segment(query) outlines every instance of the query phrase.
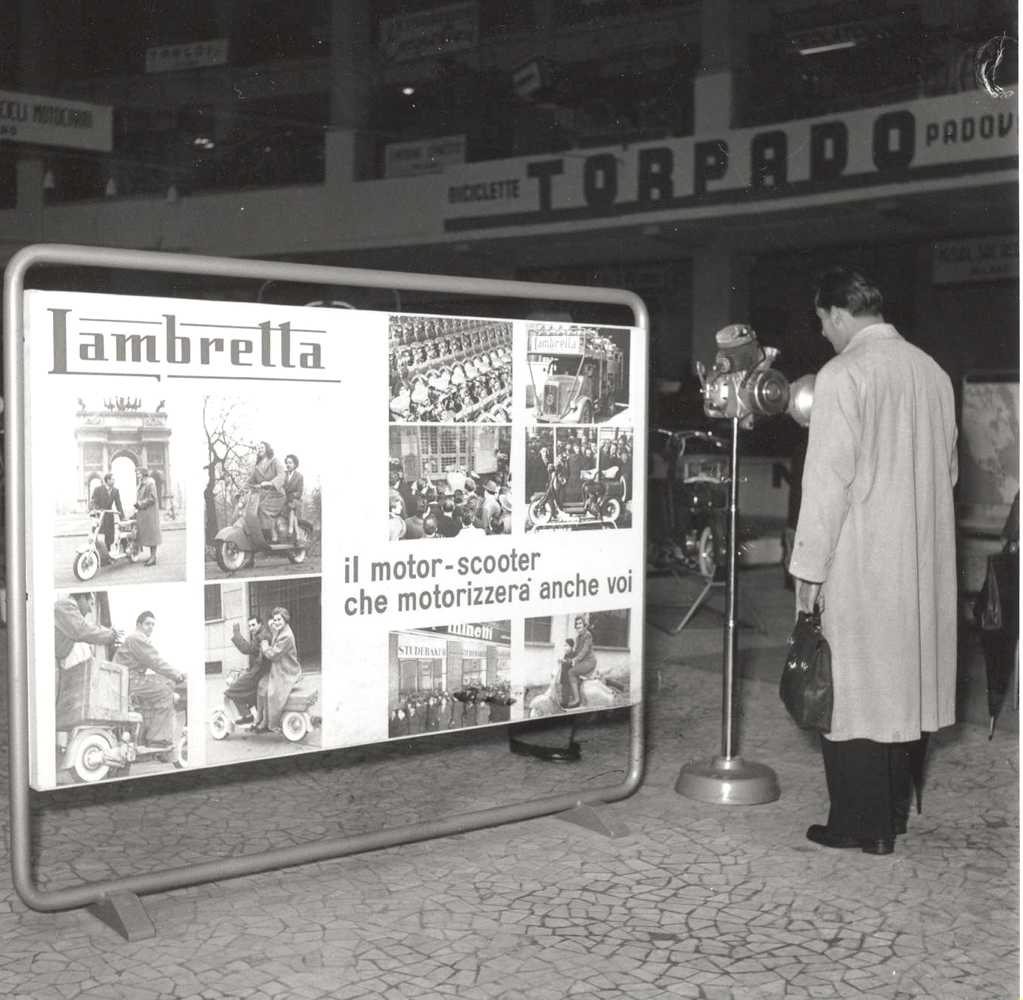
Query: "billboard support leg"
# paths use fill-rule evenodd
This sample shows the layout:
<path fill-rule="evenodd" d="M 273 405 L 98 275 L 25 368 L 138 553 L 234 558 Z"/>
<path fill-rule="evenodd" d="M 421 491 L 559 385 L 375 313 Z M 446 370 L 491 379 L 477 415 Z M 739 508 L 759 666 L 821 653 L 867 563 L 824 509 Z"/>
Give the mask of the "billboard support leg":
<path fill-rule="evenodd" d="M 591 806 L 580 803 L 573 808 L 556 814 L 554 818 L 580 826 L 591 831 L 612 839 L 627 836 L 629 831 L 626 825 L 611 817 L 604 815 Z"/>
<path fill-rule="evenodd" d="M 128 891 L 117 891 L 107 895 L 89 907 L 89 912 L 108 925 L 128 941 L 132 942 L 156 937 L 156 930 L 140 899 L 135 893 Z"/>

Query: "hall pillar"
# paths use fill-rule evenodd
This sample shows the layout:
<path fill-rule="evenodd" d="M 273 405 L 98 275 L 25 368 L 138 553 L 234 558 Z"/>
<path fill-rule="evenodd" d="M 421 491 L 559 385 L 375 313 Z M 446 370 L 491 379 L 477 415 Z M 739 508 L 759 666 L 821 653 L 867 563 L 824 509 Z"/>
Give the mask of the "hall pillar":
<path fill-rule="evenodd" d="M 752 268 L 752 258 L 727 249 L 710 246 L 693 256 L 692 358 L 708 367 L 712 364 L 716 350 L 715 332 L 732 323 L 748 322 L 750 273 Z"/>

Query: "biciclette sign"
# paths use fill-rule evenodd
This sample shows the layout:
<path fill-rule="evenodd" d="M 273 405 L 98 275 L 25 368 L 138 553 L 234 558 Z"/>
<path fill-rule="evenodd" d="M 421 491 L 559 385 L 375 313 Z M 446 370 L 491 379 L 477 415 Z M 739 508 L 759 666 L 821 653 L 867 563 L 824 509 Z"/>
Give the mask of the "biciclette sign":
<path fill-rule="evenodd" d="M 634 703 L 641 697 L 646 344 L 634 328 L 43 291 L 26 292 L 25 399 L 32 786 L 40 789 L 273 757 Z"/>

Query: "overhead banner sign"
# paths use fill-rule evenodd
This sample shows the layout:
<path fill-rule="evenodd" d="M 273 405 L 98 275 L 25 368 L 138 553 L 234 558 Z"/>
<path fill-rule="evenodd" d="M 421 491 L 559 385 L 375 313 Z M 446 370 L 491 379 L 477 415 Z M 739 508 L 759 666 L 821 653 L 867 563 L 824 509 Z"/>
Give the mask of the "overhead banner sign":
<path fill-rule="evenodd" d="M 464 163 L 466 158 L 466 138 L 462 135 L 387 144 L 385 148 L 385 178 L 417 176 L 424 174 L 442 172 L 448 165 Z"/>
<path fill-rule="evenodd" d="M 160 45 L 147 48 L 145 55 L 145 73 L 154 73 L 178 71 L 225 65 L 228 60 L 229 39 L 225 38 L 169 45 Z"/>
<path fill-rule="evenodd" d="M 112 108 L 79 101 L 0 90 L 0 140 L 108 152 L 112 150 Z"/>
<path fill-rule="evenodd" d="M 424 58 L 435 58 L 446 54 L 473 49 L 478 45 L 478 8 L 476 2 L 453 4 L 413 13 L 403 14 L 381 19 L 379 27 L 379 47 L 385 57 L 395 63 Z"/>
<path fill-rule="evenodd" d="M 638 330 L 480 317 L 450 317 L 46 291 L 25 292 L 25 403 L 31 776 L 37 790 L 196 768 L 634 703 L 641 697 L 646 343 Z"/>
<path fill-rule="evenodd" d="M 933 245 L 933 283 L 938 284 L 957 284 L 1019 278 L 1019 234 L 1008 234 L 1001 236 L 978 237 L 941 241 Z"/>
<path fill-rule="evenodd" d="M 801 204 L 836 193 L 869 190 L 891 185 L 919 186 L 932 181 L 1018 170 L 1018 117 L 1014 102 L 995 100 L 978 91 L 767 126 L 597 150 L 479 163 L 462 170 L 443 188 L 445 229 L 456 231 L 625 217 L 679 210 L 719 211 L 730 204 L 748 210 L 753 205 L 798 199 Z"/>

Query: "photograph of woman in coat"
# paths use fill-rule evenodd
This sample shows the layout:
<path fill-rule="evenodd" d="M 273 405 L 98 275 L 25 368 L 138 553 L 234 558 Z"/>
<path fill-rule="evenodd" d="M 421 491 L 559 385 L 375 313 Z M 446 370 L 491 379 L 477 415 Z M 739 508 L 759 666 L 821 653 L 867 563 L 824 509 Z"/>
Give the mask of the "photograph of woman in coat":
<path fill-rule="evenodd" d="M 302 670 L 298 657 L 295 637 L 290 627 L 290 612 L 282 607 L 274 607 L 269 622 L 271 637 L 261 641 L 262 656 L 271 664 L 265 687 L 265 707 L 261 706 L 261 724 L 255 728 L 280 733 L 281 719 L 285 705 L 292 691 L 302 678 Z"/>
<path fill-rule="evenodd" d="M 276 518 L 284 510 L 285 502 L 284 484 L 286 472 L 284 464 L 275 455 L 272 446 L 266 441 L 260 441 L 257 446 L 256 461 L 249 475 L 248 484 L 260 491 L 259 513 L 261 526 L 264 532 L 269 534 L 269 541 L 277 542 Z"/>
<path fill-rule="evenodd" d="M 147 566 L 157 565 L 157 549 L 162 540 L 158 489 L 155 480 L 146 468 L 138 468 L 136 475 L 137 479 L 136 510 L 138 541 L 140 545 L 150 547 L 150 558 L 143 564 Z"/>

